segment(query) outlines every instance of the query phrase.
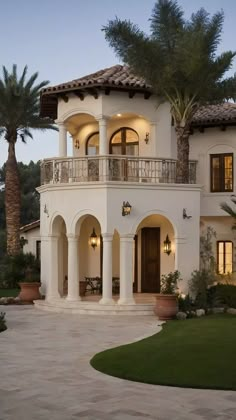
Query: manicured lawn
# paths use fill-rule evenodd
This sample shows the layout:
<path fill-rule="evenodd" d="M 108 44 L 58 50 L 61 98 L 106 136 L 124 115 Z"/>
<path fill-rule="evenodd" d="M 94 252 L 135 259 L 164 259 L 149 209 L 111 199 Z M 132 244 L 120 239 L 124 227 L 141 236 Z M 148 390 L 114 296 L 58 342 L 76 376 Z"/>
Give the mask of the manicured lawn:
<path fill-rule="evenodd" d="M 18 296 L 18 295 L 20 291 L 20 289 L 0 289 L 0 297 L 14 297 Z"/>
<path fill-rule="evenodd" d="M 95 355 L 90 362 L 94 368 L 104 373 L 117 377 L 145 383 L 184 387 L 218 389 L 236 390 L 236 316 L 225 314 L 223 315 L 214 315 L 191 319 L 184 321 L 171 321 L 164 325 L 161 332 L 141 341 L 104 351 Z"/>

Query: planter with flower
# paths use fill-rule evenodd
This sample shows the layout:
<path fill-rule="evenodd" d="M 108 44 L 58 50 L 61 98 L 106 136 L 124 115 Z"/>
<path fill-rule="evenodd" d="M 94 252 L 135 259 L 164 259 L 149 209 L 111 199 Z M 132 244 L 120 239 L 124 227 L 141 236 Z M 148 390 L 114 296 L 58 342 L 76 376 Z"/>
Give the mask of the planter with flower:
<path fill-rule="evenodd" d="M 40 264 L 33 254 L 30 253 L 26 254 L 21 253 L 18 257 L 19 269 L 19 284 L 20 288 L 19 299 L 23 302 L 32 303 L 34 300 L 41 299 L 41 295 L 39 289 L 41 285 L 40 280 Z"/>
<path fill-rule="evenodd" d="M 154 308 L 154 312 L 160 320 L 166 320 L 173 319 L 176 315 L 178 311 L 178 298 L 177 300 L 178 283 L 181 279 L 180 271 L 176 270 L 176 271 L 170 273 L 166 275 L 162 275 L 161 280 L 160 294 L 156 295 L 156 304 Z"/>

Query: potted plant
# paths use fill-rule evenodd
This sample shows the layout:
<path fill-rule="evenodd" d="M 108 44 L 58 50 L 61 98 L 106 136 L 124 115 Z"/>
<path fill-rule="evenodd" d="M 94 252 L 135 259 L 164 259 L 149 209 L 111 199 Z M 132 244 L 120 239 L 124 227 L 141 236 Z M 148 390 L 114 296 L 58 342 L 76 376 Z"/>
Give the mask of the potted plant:
<path fill-rule="evenodd" d="M 32 253 L 28 253 L 24 254 L 23 253 L 18 256 L 14 257 L 18 260 L 19 278 L 19 284 L 20 288 L 19 299 L 23 302 L 32 303 L 34 300 L 41 299 L 41 295 L 39 291 L 39 287 L 41 286 L 40 279 L 40 266 L 39 262 Z"/>
<path fill-rule="evenodd" d="M 154 312 L 160 320 L 167 320 L 171 319 L 175 317 L 178 311 L 178 302 L 177 297 L 178 283 L 181 279 L 180 271 L 176 270 L 176 271 L 170 273 L 166 275 L 162 275 L 161 280 L 160 294 L 156 295 L 156 304 L 154 308 Z"/>

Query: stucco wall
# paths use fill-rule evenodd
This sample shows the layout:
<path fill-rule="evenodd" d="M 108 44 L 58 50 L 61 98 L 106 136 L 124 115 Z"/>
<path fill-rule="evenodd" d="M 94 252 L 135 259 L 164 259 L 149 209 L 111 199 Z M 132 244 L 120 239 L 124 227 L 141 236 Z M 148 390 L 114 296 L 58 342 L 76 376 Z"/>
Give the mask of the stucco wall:
<path fill-rule="evenodd" d="M 24 246 L 23 249 L 24 253 L 29 253 L 29 252 L 35 255 L 36 255 L 36 242 L 41 240 L 40 235 L 40 227 L 38 227 L 28 231 L 20 234 L 20 237 L 22 237 L 27 240 L 27 242 Z"/>

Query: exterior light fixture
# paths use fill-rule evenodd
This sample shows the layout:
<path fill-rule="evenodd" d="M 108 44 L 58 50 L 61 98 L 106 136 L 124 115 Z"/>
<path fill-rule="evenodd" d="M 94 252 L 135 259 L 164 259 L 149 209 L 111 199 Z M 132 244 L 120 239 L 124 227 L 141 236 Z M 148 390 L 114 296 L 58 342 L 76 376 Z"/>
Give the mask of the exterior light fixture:
<path fill-rule="evenodd" d="M 185 208 L 183 208 L 183 219 L 189 219 L 193 217 L 189 215 L 187 215 L 187 212 Z"/>
<path fill-rule="evenodd" d="M 122 216 L 130 215 L 132 206 L 130 205 L 128 201 L 126 203 L 124 200 L 122 208 Z"/>
<path fill-rule="evenodd" d="M 146 136 L 145 136 L 144 140 L 146 143 L 147 145 L 149 141 L 149 134 L 150 133 L 146 132 Z"/>
<path fill-rule="evenodd" d="M 49 214 L 48 209 L 46 203 L 44 207 L 44 212 L 47 216 L 48 218 L 49 216 Z"/>
<path fill-rule="evenodd" d="M 81 148 L 80 147 L 80 143 L 79 139 L 75 139 L 74 143 L 74 147 L 77 149 Z"/>
<path fill-rule="evenodd" d="M 167 253 L 165 254 L 170 255 L 171 251 L 172 253 L 171 246 L 171 242 L 167 233 L 166 238 L 164 242 L 164 253 Z"/>
<path fill-rule="evenodd" d="M 91 247 L 95 250 L 96 246 L 97 248 L 98 243 L 98 239 L 97 235 L 95 231 L 95 228 L 93 228 L 93 230 L 90 236 L 90 243 Z"/>

